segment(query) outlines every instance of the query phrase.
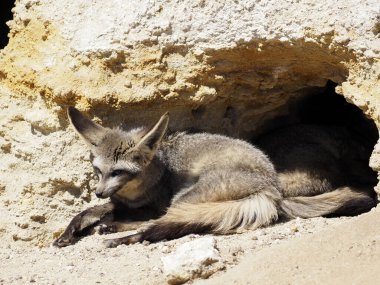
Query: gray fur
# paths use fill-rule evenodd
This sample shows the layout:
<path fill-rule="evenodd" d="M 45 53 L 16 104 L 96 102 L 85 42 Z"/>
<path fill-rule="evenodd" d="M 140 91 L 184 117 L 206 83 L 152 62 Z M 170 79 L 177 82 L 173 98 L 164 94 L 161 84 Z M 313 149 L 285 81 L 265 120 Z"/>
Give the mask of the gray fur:
<path fill-rule="evenodd" d="M 144 240 L 153 241 L 174 238 L 193 232 L 203 232 L 226 233 L 239 228 L 255 228 L 267 225 L 277 220 L 280 214 L 291 218 L 292 216 L 311 217 L 330 214 L 348 204 L 350 209 L 357 204 L 369 204 L 369 196 L 355 191 L 349 187 L 333 191 L 335 186 L 344 186 L 341 177 L 341 168 L 335 169 L 339 148 L 334 145 L 336 139 L 324 147 L 320 147 L 325 141 L 322 135 L 314 141 L 315 147 L 308 148 L 300 146 L 301 151 L 291 151 L 293 142 L 291 138 L 276 136 L 265 138 L 261 141 L 275 162 L 279 175 L 268 157 L 259 149 L 246 142 L 219 135 L 178 133 L 165 138 L 169 118 L 167 114 L 163 115 L 153 128 L 148 131 L 141 129 L 126 131 L 104 128 L 92 122 L 82 115 L 75 108 L 70 108 L 68 113 L 72 124 L 84 139 L 89 142 L 93 158 L 93 164 L 99 177 L 99 181 L 96 193 L 99 198 L 110 198 L 116 209 L 130 213 L 146 208 L 153 209 L 159 218 L 139 234 L 115 240 L 106 241 L 108 246 L 116 246 L 121 243 L 132 243 Z M 73 230 L 67 230 L 54 244 L 61 246 L 71 244 Z M 78 223 L 85 222 L 85 215 L 79 215 L 70 224 L 69 229 L 79 229 Z M 333 165 L 332 169 L 322 167 L 324 162 Z M 282 150 L 288 151 L 291 157 L 283 157 Z M 294 162 L 294 169 L 286 165 L 286 161 Z M 103 222 L 98 219 L 93 225 Z M 329 155 L 320 155 L 326 151 Z M 306 196 L 321 194 L 313 197 Z"/>

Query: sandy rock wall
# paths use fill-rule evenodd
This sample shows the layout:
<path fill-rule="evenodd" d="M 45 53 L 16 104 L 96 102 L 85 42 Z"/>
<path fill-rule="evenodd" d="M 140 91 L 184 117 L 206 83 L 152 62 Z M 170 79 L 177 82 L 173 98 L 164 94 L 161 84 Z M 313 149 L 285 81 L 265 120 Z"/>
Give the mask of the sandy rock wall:
<path fill-rule="evenodd" d="M 7 240 L 28 241 L 41 246 L 47 245 L 65 226 L 70 216 L 91 204 L 98 203 L 91 191 L 94 183 L 86 149 L 68 125 L 64 108 L 73 104 L 107 126 L 122 125 L 126 127 L 150 124 L 166 111 L 171 111 L 171 131 L 191 128 L 214 132 L 222 132 L 236 137 L 251 138 L 268 120 L 288 112 L 286 103 L 290 100 L 322 87 L 330 80 L 338 84 L 337 91 L 363 110 L 367 116 L 379 125 L 380 107 L 380 70 L 379 1 L 326 1 L 319 3 L 312 1 L 184 1 L 74 1 L 18 0 L 14 9 L 14 18 L 9 24 L 11 31 L 9 45 L 0 52 L 0 161 L 0 236 Z M 370 165 L 380 171 L 380 146 L 375 148 Z"/>

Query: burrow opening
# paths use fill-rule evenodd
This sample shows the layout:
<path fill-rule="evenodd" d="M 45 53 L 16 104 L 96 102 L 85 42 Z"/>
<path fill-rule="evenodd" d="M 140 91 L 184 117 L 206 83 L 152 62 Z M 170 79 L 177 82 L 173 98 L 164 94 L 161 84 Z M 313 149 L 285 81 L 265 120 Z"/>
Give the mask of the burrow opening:
<path fill-rule="evenodd" d="M 2 0 L 4 1 L 0 1 L 0 49 L 2 49 L 7 45 L 9 41 L 8 34 L 10 30 L 6 23 L 7 21 L 12 20 L 13 16 L 12 12 L 12 8 L 16 5 L 14 0 Z"/>
<path fill-rule="evenodd" d="M 252 137 L 253 141 L 257 137 L 264 133 L 280 127 L 295 124 L 312 124 L 340 126 L 347 128 L 358 135 L 358 137 L 363 139 L 370 146 L 372 151 L 379 137 L 378 131 L 376 125 L 372 120 L 367 118 L 359 108 L 353 104 L 347 102 L 346 99 L 335 91 L 337 84 L 331 81 L 327 81 L 327 84 L 323 87 L 316 87 L 311 89 L 306 93 L 297 97 L 293 97 L 285 104 L 278 109 L 273 111 L 281 115 L 275 116 L 266 122 L 258 129 Z"/>

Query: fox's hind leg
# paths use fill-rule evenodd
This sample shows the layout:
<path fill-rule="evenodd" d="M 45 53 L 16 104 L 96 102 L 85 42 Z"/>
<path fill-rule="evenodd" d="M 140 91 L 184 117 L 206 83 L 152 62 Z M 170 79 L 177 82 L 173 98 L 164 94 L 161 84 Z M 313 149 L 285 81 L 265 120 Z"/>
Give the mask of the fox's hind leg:
<path fill-rule="evenodd" d="M 63 233 L 58 239 L 54 241 L 53 245 L 58 247 L 62 247 L 70 245 L 76 242 L 82 237 L 89 233 L 94 226 L 102 222 L 108 222 L 113 221 L 113 212 L 116 206 L 110 202 L 103 205 L 95 206 L 87 209 L 74 217 L 66 229 Z"/>

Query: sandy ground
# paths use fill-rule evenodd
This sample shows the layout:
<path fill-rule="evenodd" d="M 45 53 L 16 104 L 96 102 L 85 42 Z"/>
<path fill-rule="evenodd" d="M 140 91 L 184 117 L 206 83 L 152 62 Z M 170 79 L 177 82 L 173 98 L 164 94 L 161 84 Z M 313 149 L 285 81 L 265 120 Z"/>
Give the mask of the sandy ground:
<path fill-rule="evenodd" d="M 274 245 L 259 251 L 247 254 L 239 265 L 223 274 L 206 282 L 201 282 L 197 284 L 380 284 L 380 229 L 377 225 L 380 217 L 380 210 L 375 208 L 372 212 L 350 220 L 346 222 L 333 224 L 320 232 Z"/>
<path fill-rule="evenodd" d="M 223 260 L 210 266 L 209 271 L 211 275 L 208 280 L 195 279 L 188 283 L 197 284 L 269 284 L 380 284 L 380 271 L 375 269 L 379 266 L 380 240 L 380 228 L 375 225 L 380 216 L 380 210 L 375 209 L 369 213 L 358 217 L 329 219 L 323 218 L 315 218 L 306 220 L 298 219 L 263 229 L 225 236 L 216 236 L 217 248 Z M 167 279 L 162 270 L 162 262 L 160 258 L 172 252 L 181 244 L 201 237 L 194 234 L 174 241 L 169 241 L 152 244 L 139 244 L 128 246 L 123 245 L 113 249 L 105 248 L 102 243 L 106 236 L 94 235 L 83 239 L 75 245 L 60 249 L 52 247 L 44 248 L 28 247 L 25 243 L 17 242 L 0 246 L 0 284 L 165 284 Z M 118 236 L 123 235 L 119 233 L 110 236 Z"/>

